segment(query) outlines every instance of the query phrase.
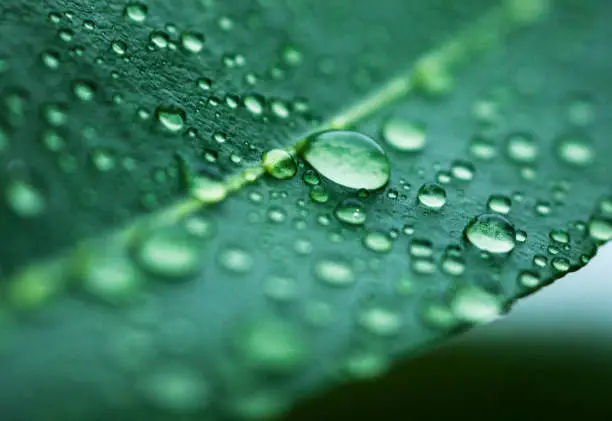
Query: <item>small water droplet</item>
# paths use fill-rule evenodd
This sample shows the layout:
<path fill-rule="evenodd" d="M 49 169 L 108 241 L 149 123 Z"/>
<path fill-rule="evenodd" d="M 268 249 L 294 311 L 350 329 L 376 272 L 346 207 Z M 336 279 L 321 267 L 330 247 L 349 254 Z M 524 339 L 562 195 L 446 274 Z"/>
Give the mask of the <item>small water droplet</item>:
<path fill-rule="evenodd" d="M 351 131 L 333 130 L 318 133 L 308 138 L 303 155 L 305 160 L 320 174 L 331 181 L 341 186 L 353 189 L 359 189 L 376 190 L 382 188 L 389 180 L 390 171 L 388 158 L 383 149 L 372 139 L 362 134 Z"/>
<path fill-rule="evenodd" d="M 450 307 L 457 318 L 467 323 L 476 324 L 488 323 L 498 318 L 502 311 L 502 305 L 499 298 L 480 288 L 472 285 L 467 285 L 458 289 L 453 296 Z"/>
<path fill-rule="evenodd" d="M 244 363 L 253 368 L 278 373 L 287 373 L 293 371 L 306 361 L 307 353 L 307 344 L 302 334 L 295 325 L 283 320 L 270 318 L 262 320 L 255 320 L 242 327 L 235 338 L 235 343 Z"/>
<path fill-rule="evenodd" d="M 363 240 L 365 247 L 375 252 L 380 253 L 386 253 L 390 251 L 392 247 L 392 241 L 390 237 L 384 233 L 376 231 L 374 231 L 366 234 Z"/>
<path fill-rule="evenodd" d="M 398 117 L 393 117 L 386 120 L 382 126 L 382 138 L 394 149 L 401 152 L 411 152 L 413 153 L 422 151 L 425 147 L 427 142 L 426 133 L 426 128 L 423 123 L 407 121 Z"/>
<path fill-rule="evenodd" d="M 267 173 L 277 179 L 289 179 L 295 176 L 297 172 L 297 165 L 292 155 L 288 152 L 282 149 L 273 149 L 263 154 L 262 159 L 262 166 Z"/>
<path fill-rule="evenodd" d="M 32 218 L 37 217 L 43 214 L 47 206 L 45 198 L 39 190 L 33 185 L 24 180 L 14 179 L 9 182 L 6 187 L 5 194 L 8 206 L 18 215 L 24 218 Z"/>
<path fill-rule="evenodd" d="M 124 42 L 119 40 L 115 40 L 111 42 L 111 48 L 114 53 L 121 56 L 125 54 L 127 50 L 127 44 Z"/>
<path fill-rule="evenodd" d="M 141 3 L 137 3 L 129 3 L 124 9 L 124 16 L 133 21 L 138 23 L 143 22 L 146 20 L 148 12 L 147 6 Z"/>
<path fill-rule="evenodd" d="M 183 129 L 185 122 L 185 112 L 181 109 L 174 107 L 159 107 L 156 111 L 156 117 L 163 127 L 171 132 L 177 132 Z"/>
<path fill-rule="evenodd" d="M 317 262 L 314 267 L 314 272 L 317 278 L 330 286 L 339 287 L 344 287 L 352 284 L 355 280 L 354 274 L 352 269 L 346 261 L 339 259 L 332 259 L 326 258 Z"/>
<path fill-rule="evenodd" d="M 589 165 L 595 160 L 595 151 L 592 144 L 592 140 L 584 135 L 574 134 L 560 136 L 556 143 L 556 152 L 561 161 L 573 166 L 582 167 Z"/>
<path fill-rule="evenodd" d="M 194 33 L 189 32 L 181 33 L 180 39 L 181 45 L 184 50 L 190 53 L 196 54 L 200 52 L 203 47 L 204 39 L 202 35 Z"/>
<path fill-rule="evenodd" d="M 82 81 L 75 81 L 72 86 L 74 95 L 79 99 L 83 101 L 91 101 L 94 97 L 95 93 L 95 89 L 94 85 L 88 82 Z"/>
<path fill-rule="evenodd" d="M 520 164 L 527 164 L 535 162 L 537 160 L 539 153 L 538 145 L 535 139 L 531 134 L 519 132 L 520 133 L 513 133 L 506 138 L 506 155 L 513 161 Z"/>
<path fill-rule="evenodd" d="M 398 312 L 386 306 L 378 305 L 368 305 L 359 311 L 358 318 L 358 322 L 364 329 L 373 334 L 381 336 L 390 336 L 397 335 L 400 331 L 402 324 L 401 314 Z"/>
<path fill-rule="evenodd" d="M 264 108 L 264 99 L 261 95 L 255 94 L 248 94 L 243 99 L 243 103 L 245 107 L 251 114 L 256 115 L 262 115 Z"/>
<path fill-rule="evenodd" d="M 317 203 L 325 203 L 329 200 L 329 195 L 326 189 L 319 185 L 317 185 L 312 188 L 310 192 L 310 196 L 313 201 Z"/>
<path fill-rule="evenodd" d="M 539 276 L 537 273 L 530 271 L 523 271 L 519 273 L 517 280 L 518 280 L 519 285 L 531 289 L 535 288 L 539 286 L 541 281 Z"/>
<path fill-rule="evenodd" d="M 417 196 L 419 203 L 430 209 L 437 210 L 441 209 L 446 203 L 446 191 L 441 186 L 434 184 L 423 184 L 419 190 Z"/>
<path fill-rule="evenodd" d="M 163 278 L 172 279 L 183 279 L 196 273 L 199 267 L 201 259 L 201 252 L 197 242 L 187 234 L 184 230 L 167 228 L 166 229 L 156 230 L 145 237 L 141 242 L 138 247 L 136 255 L 138 263 L 147 271 Z"/>
<path fill-rule="evenodd" d="M 473 179 L 475 172 L 474 166 L 470 163 L 466 161 L 454 161 L 451 166 L 451 173 L 454 178 L 461 181 L 470 181 Z"/>
<path fill-rule="evenodd" d="M 204 176 L 197 176 L 192 179 L 189 191 L 191 196 L 206 204 L 211 204 L 220 202 L 225 199 L 228 193 L 227 188 L 223 182 Z"/>
<path fill-rule="evenodd" d="M 565 258 L 561 257 L 556 257 L 551 260 L 551 265 L 555 271 L 562 273 L 568 272 L 571 266 L 569 260 Z"/>
<path fill-rule="evenodd" d="M 508 214 L 511 208 L 511 201 L 509 197 L 501 195 L 491 195 L 488 200 L 487 205 L 490 211 L 496 212 L 502 214 Z"/>
<path fill-rule="evenodd" d="M 464 231 L 464 235 L 468 242 L 482 251 L 494 254 L 505 254 L 510 252 L 515 248 L 516 242 L 516 235 L 514 226 L 503 216 L 495 214 L 482 214 L 469 222 Z"/>
<path fill-rule="evenodd" d="M 252 256 L 244 249 L 236 247 L 227 247 L 220 252 L 219 257 L 219 263 L 226 269 L 231 272 L 242 274 L 246 273 L 251 270 L 254 262 Z"/>
<path fill-rule="evenodd" d="M 556 242 L 561 244 L 565 244 L 569 243 L 570 237 L 569 239 L 569 235 L 566 231 L 560 230 L 552 230 L 549 234 L 550 239 Z"/>
<path fill-rule="evenodd" d="M 490 140 L 481 136 L 477 136 L 472 138 L 470 142 L 469 149 L 470 154 L 475 158 L 485 161 L 493 159 L 496 155 L 495 144 Z"/>
<path fill-rule="evenodd" d="M 336 208 L 334 214 L 339 221 L 352 225 L 362 225 L 365 223 L 367 216 L 365 209 L 361 203 L 355 200 L 348 199 L 341 202 Z"/>

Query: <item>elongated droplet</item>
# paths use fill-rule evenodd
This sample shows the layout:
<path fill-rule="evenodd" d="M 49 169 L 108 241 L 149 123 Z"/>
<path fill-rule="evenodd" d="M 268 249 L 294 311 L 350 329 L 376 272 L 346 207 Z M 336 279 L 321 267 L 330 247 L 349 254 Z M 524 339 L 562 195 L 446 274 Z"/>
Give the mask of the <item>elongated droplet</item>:
<path fill-rule="evenodd" d="M 376 142 L 366 135 L 352 131 L 333 130 L 319 133 L 310 137 L 303 153 L 304 159 L 319 173 L 331 181 L 341 186 L 353 189 L 377 190 L 386 185 L 389 180 L 390 170 L 389 163 L 386 153 Z"/>

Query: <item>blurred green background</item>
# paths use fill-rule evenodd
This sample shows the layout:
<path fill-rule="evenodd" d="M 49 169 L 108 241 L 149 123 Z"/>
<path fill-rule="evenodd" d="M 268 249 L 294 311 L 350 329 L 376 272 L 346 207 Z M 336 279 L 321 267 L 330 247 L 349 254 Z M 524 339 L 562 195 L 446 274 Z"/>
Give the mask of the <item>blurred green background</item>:
<path fill-rule="evenodd" d="M 604 247 L 587 267 L 560 280 L 536 294 L 519 301 L 509 315 L 489 325 L 478 327 L 445 343 L 433 351 L 395 366 L 382 378 L 341 387 L 324 396 L 316 397 L 301 403 L 285 419 L 292 421 L 331 419 L 372 420 L 390 419 L 545 420 L 557 419 L 612 420 L 612 284 L 609 279 L 612 268 L 612 244 Z"/>

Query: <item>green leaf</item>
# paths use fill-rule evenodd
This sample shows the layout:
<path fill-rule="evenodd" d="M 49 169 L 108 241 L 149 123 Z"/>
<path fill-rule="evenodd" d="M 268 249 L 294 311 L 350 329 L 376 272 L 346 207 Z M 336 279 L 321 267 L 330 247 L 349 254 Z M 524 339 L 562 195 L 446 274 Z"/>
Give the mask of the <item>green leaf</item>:
<path fill-rule="evenodd" d="M 612 154 L 605 105 L 611 96 L 606 49 L 611 9 L 604 1 L 468 1 L 452 8 L 443 0 L 404 3 L 398 0 L 371 2 L 196 1 L 131 3 L 57 0 L 34 6 L 10 0 L 0 7 L 0 125 L 2 264 L 1 370 L 12 386 L 2 388 L 3 412 L 21 419 L 89 419 L 100 413 L 114 419 L 262 418 L 278 415 L 299 398 L 339 382 L 379 375 L 397 358 L 416 353 L 449 335 L 499 317 L 519 298 L 584 265 L 612 234 L 612 194 L 607 164 Z"/>

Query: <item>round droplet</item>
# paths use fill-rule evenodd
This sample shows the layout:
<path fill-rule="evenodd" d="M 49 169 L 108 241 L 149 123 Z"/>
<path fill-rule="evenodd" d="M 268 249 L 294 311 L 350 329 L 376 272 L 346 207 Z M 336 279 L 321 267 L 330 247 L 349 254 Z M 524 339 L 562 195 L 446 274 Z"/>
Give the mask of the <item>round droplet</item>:
<path fill-rule="evenodd" d="M 535 139 L 531 134 L 525 133 L 513 133 L 506 138 L 506 153 L 509 158 L 516 163 L 525 164 L 532 163 L 537 160 L 539 153 L 538 145 Z"/>
<path fill-rule="evenodd" d="M 571 266 L 569 260 L 565 258 L 561 257 L 556 257 L 551 260 L 551 265 L 555 271 L 562 273 L 563 273 L 567 272 L 570 268 Z"/>
<path fill-rule="evenodd" d="M 102 250 L 90 253 L 84 256 L 80 277 L 82 282 L 82 286 L 85 291 L 95 297 L 110 303 L 115 304 L 123 302 L 134 296 L 141 285 L 143 280 L 139 272 L 130 259 L 120 253 L 109 250 Z"/>
<path fill-rule="evenodd" d="M 454 295 L 450 306 L 452 311 L 457 318 L 467 323 L 475 324 L 488 323 L 498 318 L 502 311 L 502 305 L 499 298 L 480 288 L 472 285 L 459 288 Z"/>
<path fill-rule="evenodd" d="M 376 335 L 383 336 L 390 336 L 399 334 L 402 322 L 400 313 L 385 306 L 375 305 L 377 306 L 370 305 L 360 311 L 358 317 L 359 324 L 367 331 Z"/>
<path fill-rule="evenodd" d="M 32 218 L 42 215 L 46 209 L 47 204 L 45 198 L 39 190 L 31 184 L 23 180 L 13 180 L 8 183 L 5 193 L 7 204 L 16 214 L 24 218 Z"/>
<path fill-rule="evenodd" d="M 529 271 L 522 271 L 518 276 L 518 283 L 522 286 L 530 289 L 535 288 L 539 286 L 541 281 L 539 276 L 537 273 Z"/>
<path fill-rule="evenodd" d="M 341 202 L 335 209 L 334 213 L 337 219 L 342 222 L 352 225 L 362 225 L 365 223 L 367 216 L 365 209 L 361 203 L 355 200 L 348 199 Z"/>
<path fill-rule="evenodd" d="M 453 177 L 457 180 L 464 181 L 469 181 L 473 179 L 475 171 L 474 166 L 470 163 L 466 161 L 453 161 L 451 168 L 451 173 Z"/>
<path fill-rule="evenodd" d="M 339 259 L 324 259 L 319 261 L 315 264 L 314 271 L 317 278 L 329 285 L 339 287 L 347 286 L 353 283 L 355 279 L 353 271 L 347 262 Z"/>
<path fill-rule="evenodd" d="M 124 10 L 124 16 L 131 20 L 135 22 L 144 22 L 147 17 L 148 10 L 146 5 L 139 3 L 129 3 Z"/>
<path fill-rule="evenodd" d="M 426 129 L 424 124 L 415 122 L 411 122 L 397 117 L 392 117 L 384 122 L 382 126 L 382 138 L 394 149 L 401 152 L 420 152 L 426 147 Z"/>
<path fill-rule="evenodd" d="M 127 49 L 127 45 L 125 42 L 118 40 L 114 40 L 116 41 L 112 41 L 111 46 L 112 51 L 118 55 L 123 55 L 126 53 Z"/>
<path fill-rule="evenodd" d="M 283 373 L 291 372 L 304 363 L 307 355 L 307 344 L 303 336 L 296 326 L 280 319 L 269 319 L 265 320 L 255 320 L 242 328 L 235 337 L 237 349 L 245 363 L 254 368 L 272 372 Z"/>
<path fill-rule="evenodd" d="M 219 262 L 226 270 L 239 274 L 243 274 L 250 271 L 254 263 L 251 255 L 244 249 L 236 247 L 229 247 L 221 250 L 219 257 Z"/>
<path fill-rule="evenodd" d="M 171 132 L 177 132 L 181 130 L 184 126 L 185 122 L 185 113 L 183 110 L 173 107 L 161 107 L 156 110 L 156 115 L 158 120 L 162 125 L 163 127 Z"/>
<path fill-rule="evenodd" d="M 446 203 L 446 191 L 440 186 L 436 184 L 423 184 L 419 190 L 417 196 L 419 203 L 430 209 L 437 210 L 441 209 Z"/>
<path fill-rule="evenodd" d="M 597 241 L 605 242 L 612 239 L 612 219 L 605 218 L 601 217 L 594 217 L 589 220 L 588 226 L 588 231 L 590 236 Z"/>
<path fill-rule="evenodd" d="M 217 203 L 225 199 L 227 195 L 227 188 L 223 182 L 204 176 L 198 176 L 191 180 L 190 193 L 193 197 L 206 204 L 210 204 Z"/>
<path fill-rule="evenodd" d="M 592 163 L 595 158 L 595 151 L 593 147 L 591 139 L 582 135 L 564 135 L 557 140 L 556 147 L 557 156 L 564 162 L 570 165 L 578 167 L 583 167 Z"/>
<path fill-rule="evenodd" d="M 502 214 L 508 214 L 511 208 L 511 202 L 510 198 L 505 196 L 499 195 L 491 195 L 487 203 L 487 206 L 491 211 Z"/>
<path fill-rule="evenodd" d="M 137 252 L 137 259 L 140 265 L 146 270 L 158 276 L 171 279 L 180 279 L 191 276 L 198 270 L 201 259 L 201 252 L 197 242 L 192 238 L 183 230 L 166 228 L 166 229 L 157 230 L 145 237 L 139 246 Z"/>
<path fill-rule="evenodd" d="M 262 166 L 267 173 L 277 179 L 289 179 L 295 176 L 297 172 L 297 165 L 292 155 L 288 152 L 282 149 L 273 149 L 263 154 L 262 159 Z"/>
<path fill-rule="evenodd" d="M 161 368 L 153 367 L 139 385 L 141 392 L 150 403 L 159 409 L 167 411 L 175 414 L 184 414 L 193 413 L 201 410 L 207 406 L 209 402 L 209 388 L 207 383 L 198 375 L 196 370 L 181 366 L 170 366 Z"/>
<path fill-rule="evenodd" d="M 264 105 L 264 99 L 262 96 L 255 94 L 246 95 L 243 99 L 243 103 L 246 108 L 251 114 L 256 115 L 260 115 L 263 113 Z"/>
<path fill-rule="evenodd" d="M 312 136 L 308 139 L 303 154 L 304 158 L 315 170 L 328 179 L 341 186 L 354 189 L 378 190 L 389 182 L 390 170 L 389 163 L 386 153 L 376 142 L 367 136 L 353 131 L 332 130 L 319 133 Z"/>
<path fill-rule="evenodd" d="M 90 101 L 94 98 L 95 92 L 95 87 L 90 83 L 82 81 L 76 81 L 73 85 L 73 92 L 75 96 L 79 99 L 83 101 Z"/>
<path fill-rule="evenodd" d="M 201 51 L 203 47 L 204 39 L 200 34 L 186 32 L 182 33 L 180 39 L 182 48 L 187 52 L 195 54 Z"/>
<path fill-rule="evenodd" d="M 515 229 L 511 223 L 504 217 L 496 214 L 483 214 L 471 220 L 464 230 L 464 234 L 468 242 L 483 251 L 494 254 L 505 254 L 511 252 L 514 248 L 516 244 L 515 233 Z"/>
<path fill-rule="evenodd" d="M 386 253 L 390 251 L 392 247 L 392 241 L 390 237 L 384 233 L 376 231 L 365 234 L 363 241 L 365 247 L 375 252 L 380 253 Z"/>
<path fill-rule="evenodd" d="M 569 243 L 570 237 L 569 239 L 569 235 L 566 231 L 560 230 L 552 230 L 549 234 L 549 236 L 551 240 L 561 244 L 565 244 Z"/>
<path fill-rule="evenodd" d="M 481 136 L 476 136 L 470 141 L 469 150 L 470 154 L 475 158 L 485 161 L 491 160 L 496 156 L 496 152 L 495 145 L 492 141 Z"/>

